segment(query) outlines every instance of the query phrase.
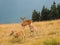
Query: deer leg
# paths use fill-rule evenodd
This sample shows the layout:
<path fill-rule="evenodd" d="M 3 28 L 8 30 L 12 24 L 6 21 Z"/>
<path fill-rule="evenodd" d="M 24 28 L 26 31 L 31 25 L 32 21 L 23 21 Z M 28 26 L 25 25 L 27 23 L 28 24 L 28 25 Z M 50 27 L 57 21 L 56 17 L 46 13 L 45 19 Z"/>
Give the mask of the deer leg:
<path fill-rule="evenodd" d="M 33 32 L 33 27 L 30 25 L 29 24 L 30 31 Z"/>
<path fill-rule="evenodd" d="M 36 35 L 38 34 L 37 27 L 35 27 L 31 25 L 29 25 L 31 29 L 30 29 L 32 33 L 33 31 L 35 36 Z"/>
<path fill-rule="evenodd" d="M 29 34 L 31 35 L 29 36 L 34 37 L 34 33 L 33 26 L 29 25 L 30 31 L 31 32 L 33 32 Z"/>

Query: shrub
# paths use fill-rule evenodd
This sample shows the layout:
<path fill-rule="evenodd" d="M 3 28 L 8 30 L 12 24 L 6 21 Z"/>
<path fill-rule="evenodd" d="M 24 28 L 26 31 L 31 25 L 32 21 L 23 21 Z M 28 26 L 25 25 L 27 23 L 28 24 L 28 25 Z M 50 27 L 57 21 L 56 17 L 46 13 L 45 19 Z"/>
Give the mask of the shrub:
<path fill-rule="evenodd" d="M 52 40 L 47 40 L 42 43 L 45 45 L 59 45 L 59 42 L 55 39 L 50 39 Z"/>

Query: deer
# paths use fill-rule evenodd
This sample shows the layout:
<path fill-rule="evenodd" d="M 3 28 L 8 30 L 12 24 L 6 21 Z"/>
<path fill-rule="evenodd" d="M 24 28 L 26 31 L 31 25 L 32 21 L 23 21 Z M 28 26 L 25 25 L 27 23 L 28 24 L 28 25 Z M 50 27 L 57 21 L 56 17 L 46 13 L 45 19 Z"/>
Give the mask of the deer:
<path fill-rule="evenodd" d="M 33 26 L 32 23 L 33 23 L 32 20 L 26 20 L 25 17 L 24 18 L 20 18 L 22 22 L 21 21 L 21 26 L 24 28 L 22 29 L 26 28 L 24 27 L 28 25 L 30 29 L 30 33 L 31 31 L 30 35 L 31 37 L 32 35 L 31 36 L 32 32 L 34 35 L 34 33 L 38 34 L 37 29 L 37 27 Z"/>
<path fill-rule="evenodd" d="M 20 18 L 22 22 L 21 25 L 23 28 L 24 30 L 25 26 L 27 26 L 28 25 L 30 29 L 31 32 L 33 32 L 32 28 L 33 30 L 32 21 L 33 20 L 26 20 L 24 16 L 24 18 Z"/>
<path fill-rule="evenodd" d="M 24 30 L 21 30 L 17 32 L 15 31 L 11 31 L 10 36 L 12 36 L 12 35 L 16 38 L 20 37 L 18 36 L 23 36 L 23 39 L 25 37 Z"/>

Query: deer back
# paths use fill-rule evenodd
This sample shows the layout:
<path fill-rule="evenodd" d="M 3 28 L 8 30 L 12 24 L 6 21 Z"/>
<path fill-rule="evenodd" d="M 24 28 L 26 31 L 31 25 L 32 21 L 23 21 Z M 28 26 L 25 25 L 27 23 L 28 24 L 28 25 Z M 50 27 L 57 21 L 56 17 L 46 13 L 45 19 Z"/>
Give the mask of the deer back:
<path fill-rule="evenodd" d="M 30 25 L 32 22 L 31 20 L 26 20 L 22 22 L 22 26 Z"/>

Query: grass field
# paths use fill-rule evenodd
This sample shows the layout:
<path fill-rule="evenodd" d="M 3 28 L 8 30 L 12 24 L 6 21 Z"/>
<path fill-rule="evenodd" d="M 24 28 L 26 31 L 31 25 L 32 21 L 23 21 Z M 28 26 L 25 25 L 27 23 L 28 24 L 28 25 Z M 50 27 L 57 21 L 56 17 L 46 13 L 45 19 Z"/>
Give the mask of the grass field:
<path fill-rule="evenodd" d="M 19 36 L 19 38 L 13 38 L 15 37 L 8 35 L 10 34 L 12 30 L 17 32 L 18 31 L 22 30 L 22 29 L 21 25 L 16 23 L 17 24 L 0 24 L 0 45 L 56 45 L 60 45 L 60 20 L 54 20 L 50 21 L 44 21 L 38 22 L 34 22 L 33 25 L 37 30 L 36 32 L 38 33 L 33 32 L 35 33 L 31 33 L 28 26 L 26 26 L 24 30 L 25 38 L 22 38 L 23 34 L 22 36 Z M 53 42 L 55 44 L 50 44 Z M 32 36 L 29 35 L 32 34 Z M 58 43 L 59 44 L 57 44 L 57 43 Z"/>

